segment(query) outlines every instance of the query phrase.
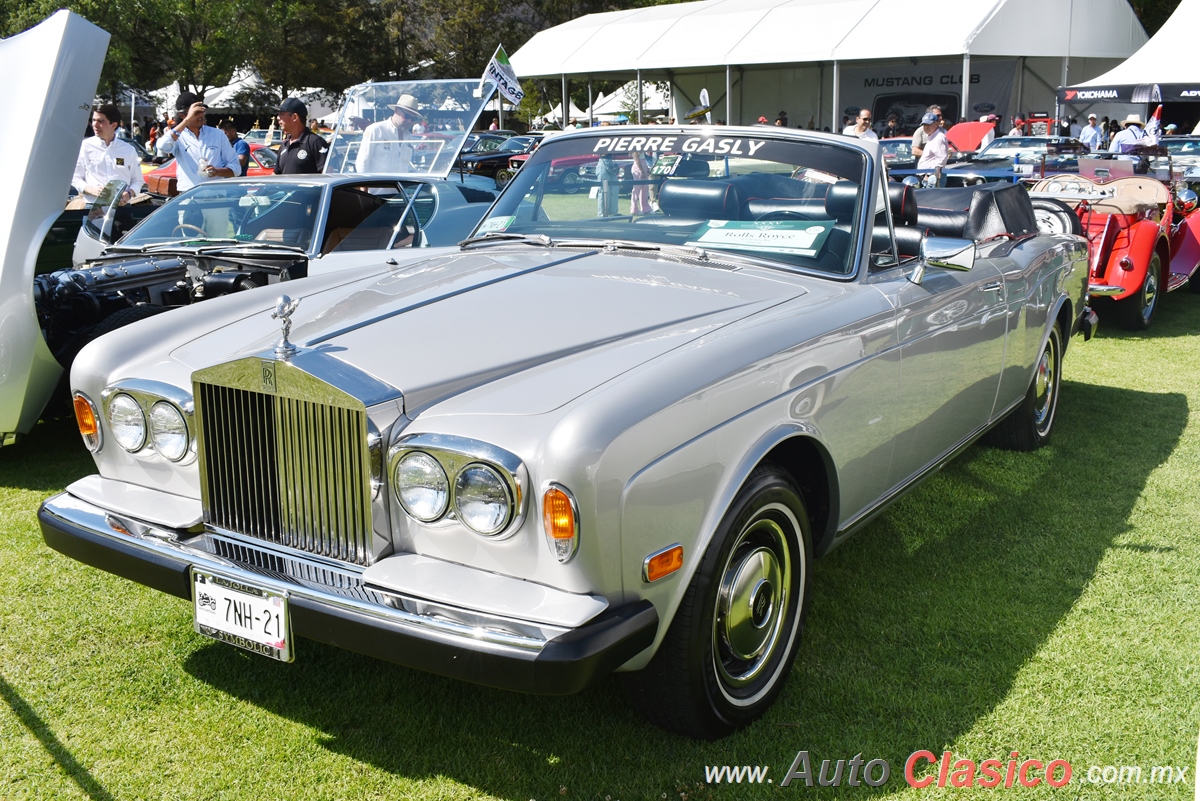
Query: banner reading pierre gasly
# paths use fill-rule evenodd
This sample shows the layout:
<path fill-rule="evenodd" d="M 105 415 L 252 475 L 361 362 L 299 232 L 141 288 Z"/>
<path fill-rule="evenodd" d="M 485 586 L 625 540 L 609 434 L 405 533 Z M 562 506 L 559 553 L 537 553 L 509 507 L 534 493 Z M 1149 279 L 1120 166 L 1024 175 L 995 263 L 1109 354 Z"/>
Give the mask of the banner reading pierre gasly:
<path fill-rule="evenodd" d="M 1103 102 L 1150 103 L 1175 102 L 1200 102 L 1200 84 L 1182 84 L 1162 83 L 1160 84 L 1117 84 L 1105 86 L 1091 86 L 1059 87 L 1057 91 L 1058 101 L 1062 103 L 1082 104 Z"/>

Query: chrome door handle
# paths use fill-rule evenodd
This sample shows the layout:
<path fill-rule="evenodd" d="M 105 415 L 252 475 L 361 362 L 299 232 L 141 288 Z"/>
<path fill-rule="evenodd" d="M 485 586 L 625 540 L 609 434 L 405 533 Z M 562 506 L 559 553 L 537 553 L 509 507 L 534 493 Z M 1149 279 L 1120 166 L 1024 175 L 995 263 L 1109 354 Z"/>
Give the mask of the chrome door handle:
<path fill-rule="evenodd" d="M 988 284 L 981 286 L 981 291 L 999 291 L 1003 289 L 1003 282 L 996 282 Z"/>

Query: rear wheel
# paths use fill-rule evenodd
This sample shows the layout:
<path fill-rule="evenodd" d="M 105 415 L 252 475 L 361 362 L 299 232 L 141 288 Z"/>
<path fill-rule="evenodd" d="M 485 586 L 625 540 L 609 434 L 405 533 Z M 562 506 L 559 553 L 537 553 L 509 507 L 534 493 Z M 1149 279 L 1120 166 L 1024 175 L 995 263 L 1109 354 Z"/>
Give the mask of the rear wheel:
<path fill-rule="evenodd" d="M 634 708 L 660 727 L 691 737 L 714 740 L 763 716 L 786 684 L 801 638 L 808 597 L 809 566 L 812 556 L 811 530 L 804 504 L 790 476 L 779 467 L 768 463 L 756 469 L 731 504 L 688 587 L 668 633 L 647 668 L 626 677 Z"/>
<path fill-rule="evenodd" d="M 1127 330 L 1136 331 L 1147 329 L 1150 325 L 1160 297 L 1160 283 L 1161 261 L 1159 256 L 1156 252 L 1151 258 L 1142 286 L 1132 295 L 1115 303 L 1120 325 Z"/>
<path fill-rule="evenodd" d="M 1022 403 L 1010 412 L 989 434 L 989 440 L 992 444 L 1012 450 L 1029 451 L 1035 450 L 1048 443 L 1053 426 L 1059 393 L 1062 359 L 1062 334 L 1057 322 L 1051 330 L 1035 369 L 1033 378 Z"/>
<path fill-rule="evenodd" d="M 495 179 L 497 188 L 503 189 L 514 176 L 515 172 L 507 167 L 502 169 L 498 170 Z"/>

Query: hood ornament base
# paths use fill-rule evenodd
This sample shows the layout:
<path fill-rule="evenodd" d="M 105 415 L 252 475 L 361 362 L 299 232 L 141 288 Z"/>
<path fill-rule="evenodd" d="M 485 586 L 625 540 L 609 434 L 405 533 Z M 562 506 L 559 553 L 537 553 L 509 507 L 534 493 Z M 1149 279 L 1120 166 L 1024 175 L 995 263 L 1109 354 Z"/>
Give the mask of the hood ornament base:
<path fill-rule="evenodd" d="M 291 328 L 291 316 L 299 305 L 300 299 L 292 300 L 288 295 L 282 295 L 278 300 L 275 311 L 271 315 L 273 319 L 278 319 L 281 323 L 282 335 L 274 347 L 274 353 L 277 358 L 285 360 L 296 354 L 298 350 L 288 339 Z"/>

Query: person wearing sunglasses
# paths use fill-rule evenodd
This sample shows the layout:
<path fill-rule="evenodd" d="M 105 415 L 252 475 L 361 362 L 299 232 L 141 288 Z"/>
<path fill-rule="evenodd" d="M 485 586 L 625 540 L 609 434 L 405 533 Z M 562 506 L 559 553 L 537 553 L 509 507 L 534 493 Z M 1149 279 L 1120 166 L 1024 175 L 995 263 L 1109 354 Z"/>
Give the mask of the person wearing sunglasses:
<path fill-rule="evenodd" d="M 872 129 L 872 115 L 870 110 L 864 108 L 859 111 L 855 123 L 848 126 L 844 129 L 842 133 L 848 136 L 853 136 L 862 139 L 878 139 L 878 137 Z"/>

